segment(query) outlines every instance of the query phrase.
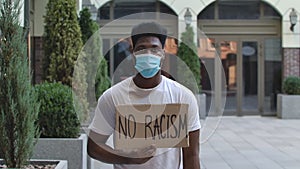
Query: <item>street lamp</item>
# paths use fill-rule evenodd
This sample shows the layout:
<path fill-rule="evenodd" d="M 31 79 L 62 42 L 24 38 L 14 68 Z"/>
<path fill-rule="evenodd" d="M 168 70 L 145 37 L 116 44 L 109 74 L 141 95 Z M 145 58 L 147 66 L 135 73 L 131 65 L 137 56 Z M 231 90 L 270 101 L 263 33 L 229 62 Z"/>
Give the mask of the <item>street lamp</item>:
<path fill-rule="evenodd" d="M 296 25 L 297 21 L 297 16 L 298 18 L 297 13 L 294 8 L 292 8 L 292 12 L 291 10 L 289 17 L 290 17 L 290 22 L 291 24 L 290 29 L 293 33 L 294 31 L 294 26 Z"/>
<path fill-rule="evenodd" d="M 184 19 L 185 21 L 186 27 L 190 26 L 192 22 L 192 15 L 190 11 L 189 12 L 189 8 L 188 7 L 184 15 Z"/>

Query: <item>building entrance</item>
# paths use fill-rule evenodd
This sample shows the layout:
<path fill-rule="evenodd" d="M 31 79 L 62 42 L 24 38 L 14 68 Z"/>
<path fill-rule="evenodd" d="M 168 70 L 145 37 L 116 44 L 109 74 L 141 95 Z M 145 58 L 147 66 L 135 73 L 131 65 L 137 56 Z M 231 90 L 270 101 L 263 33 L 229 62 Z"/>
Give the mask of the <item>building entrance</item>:
<path fill-rule="evenodd" d="M 198 37 L 198 54 L 202 62 L 201 70 L 202 74 L 201 78 L 203 92 L 207 94 L 208 106 L 216 107 L 216 111 L 222 111 L 223 105 L 225 114 L 244 115 L 250 114 L 271 115 L 275 115 L 276 109 L 276 95 L 279 90 L 280 92 L 281 82 L 282 53 L 281 48 L 281 16 L 272 6 L 262 1 L 224 1 L 218 0 L 209 5 L 200 12 L 198 16 L 198 28 L 202 31 L 198 34 L 207 36 Z M 210 97 L 215 100 L 215 105 L 210 105 L 211 102 Z M 221 61 L 220 65 L 216 60 L 217 56 Z M 225 95 L 227 99 L 226 102 L 222 99 Z M 213 72 L 209 76 L 208 72 Z"/>
<path fill-rule="evenodd" d="M 224 105 L 224 115 L 275 115 L 276 99 L 276 91 L 280 90 L 281 59 L 280 48 L 280 39 L 272 38 L 266 38 L 260 37 L 254 38 L 250 36 L 239 37 L 211 36 L 211 38 L 206 39 L 207 43 L 206 50 L 202 50 L 198 51 L 205 57 L 200 57 L 203 64 L 201 68 L 202 74 L 202 90 L 207 96 L 208 107 L 209 106 L 212 98 L 215 103 L 215 107 L 222 109 L 222 105 Z M 217 64 L 216 59 L 221 59 L 221 64 Z M 208 72 L 213 72 L 209 76 Z M 226 97 L 226 101 L 221 99 Z"/>

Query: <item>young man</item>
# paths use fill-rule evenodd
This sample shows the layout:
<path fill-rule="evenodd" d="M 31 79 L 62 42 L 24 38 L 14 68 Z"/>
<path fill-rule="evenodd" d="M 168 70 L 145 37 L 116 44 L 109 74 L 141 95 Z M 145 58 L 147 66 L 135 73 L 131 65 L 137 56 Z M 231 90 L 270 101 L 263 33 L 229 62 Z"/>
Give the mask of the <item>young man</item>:
<path fill-rule="evenodd" d="M 134 27 L 131 34 L 133 46 L 133 55 L 135 59 L 135 68 L 138 72 L 134 77 L 130 77 L 115 85 L 109 89 L 99 98 L 98 103 L 93 121 L 90 126 L 90 130 L 88 144 L 88 154 L 93 158 L 106 163 L 114 164 L 115 169 L 177 169 L 181 168 L 186 169 L 200 169 L 199 156 L 199 138 L 200 126 L 197 102 L 192 92 L 180 84 L 161 75 L 160 68 L 165 56 L 163 50 L 167 34 L 166 29 L 154 22 L 142 23 Z M 157 148 L 152 145 L 141 149 L 137 149 L 130 151 L 122 151 L 114 149 L 105 144 L 110 135 L 114 133 L 115 126 L 116 106 L 121 105 L 148 104 L 168 104 L 171 103 L 180 103 L 189 105 L 188 112 L 189 147 L 183 148 L 171 148 L 165 149 Z M 181 153 L 183 161 L 181 161 Z"/>

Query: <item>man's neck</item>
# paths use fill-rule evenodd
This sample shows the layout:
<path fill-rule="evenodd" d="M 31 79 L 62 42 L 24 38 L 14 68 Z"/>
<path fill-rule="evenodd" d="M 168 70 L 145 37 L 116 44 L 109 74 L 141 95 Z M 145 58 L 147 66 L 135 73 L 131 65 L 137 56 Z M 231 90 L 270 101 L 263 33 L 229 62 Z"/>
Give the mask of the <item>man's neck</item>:
<path fill-rule="evenodd" d="M 162 78 L 161 75 L 160 70 L 154 77 L 150 78 L 146 78 L 142 77 L 139 73 L 133 78 L 133 80 L 136 86 L 140 88 L 147 89 L 156 87 L 160 83 Z"/>

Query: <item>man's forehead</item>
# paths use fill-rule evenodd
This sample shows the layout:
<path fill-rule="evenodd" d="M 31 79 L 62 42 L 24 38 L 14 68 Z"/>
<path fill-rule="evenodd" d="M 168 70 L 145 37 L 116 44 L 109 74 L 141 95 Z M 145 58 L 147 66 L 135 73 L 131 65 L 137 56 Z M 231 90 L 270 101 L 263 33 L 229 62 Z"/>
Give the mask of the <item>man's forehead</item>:
<path fill-rule="evenodd" d="M 155 36 L 144 36 L 146 37 L 142 37 L 137 40 L 137 46 L 139 44 L 148 43 L 160 45 L 162 45 L 159 38 Z"/>

